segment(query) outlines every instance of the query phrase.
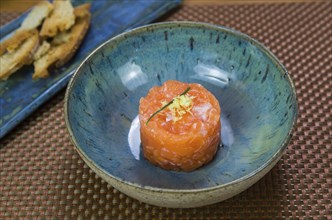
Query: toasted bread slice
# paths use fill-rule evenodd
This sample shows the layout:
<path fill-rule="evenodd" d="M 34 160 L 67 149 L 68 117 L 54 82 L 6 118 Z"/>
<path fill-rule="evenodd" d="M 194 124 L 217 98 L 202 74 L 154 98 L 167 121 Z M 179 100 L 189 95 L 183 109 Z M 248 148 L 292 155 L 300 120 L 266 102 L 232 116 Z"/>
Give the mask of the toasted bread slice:
<path fill-rule="evenodd" d="M 50 47 L 51 47 L 50 43 L 46 42 L 48 41 L 43 41 L 38 48 L 34 55 L 33 59 L 36 60 L 40 58 L 49 51 Z"/>
<path fill-rule="evenodd" d="M 53 5 L 47 1 L 42 1 L 36 5 L 30 12 L 27 16 L 22 23 L 20 27 L 11 37 L 4 41 L 0 43 L 0 55 L 4 54 L 6 51 L 10 53 L 14 51 L 19 45 L 33 34 L 30 30 L 34 30 L 39 26 L 40 26 L 42 22 L 48 15 L 53 9 Z"/>
<path fill-rule="evenodd" d="M 55 36 L 52 41 L 52 45 L 59 45 L 65 43 L 69 41 L 71 36 L 67 30 L 66 32 L 62 32 Z"/>
<path fill-rule="evenodd" d="M 76 22 L 79 18 L 89 17 L 89 19 L 91 15 L 89 11 L 90 9 L 90 4 L 82 4 L 84 5 L 77 6 L 74 10 L 74 14 L 76 18 Z M 61 32 L 53 38 L 52 45 L 57 45 L 68 42 L 70 40 L 71 34 L 70 34 L 67 32 Z"/>
<path fill-rule="evenodd" d="M 90 9 L 90 4 L 84 4 L 79 6 L 78 6 L 74 9 L 74 13 L 76 20 L 79 18 L 89 17 L 91 16 L 89 11 Z M 62 32 L 58 34 L 53 38 L 52 45 L 58 45 L 63 43 L 68 42 L 71 36 L 68 32 Z"/>
<path fill-rule="evenodd" d="M 10 52 L 8 52 L 0 56 L 0 80 L 5 80 L 12 74 L 21 67 L 26 64 L 30 64 L 33 60 L 33 55 L 37 48 L 39 43 L 39 35 L 37 30 L 31 31 L 32 35 L 28 38 L 23 41 L 14 51 Z"/>
<path fill-rule="evenodd" d="M 50 16 L 46 18 L 42 26 L 42 28 L 40 32 L 40 35 L 44 37 L 53 37 L 60 32 L 66 31 L 74 25 L 75 21 L 74 9 L 70 1 L 71 0 L 55 0 L 54 3 L 54 8 Z"/>
<path fill-rule="evenodd" d="M 41 1 L 32 9 L 28 15 L 24 20 L 21 25 L 20 29 L 25 30 L 30 30 L 35 29 L 41 25 L 43 20 L 48 16 L 53 9 L 53 5 L 47 1 Z"/>
<path fill-rule="evenodd" d="M 49 75 L 48 68 L 53 65 L 59 67 L 66 63 L 75 53 L 84 37 L 88 29 L 90 22 L 90 18 L 91 16 L 89 10 L 91 4 L 85 4 L 75 8 L 75 14 L 79 14 L 83 16 L 76 18 L 75 25 L 71 29 L 66 32 L 62 33 L 58 39 L 55 37 L 48 52 L 34 62 L 35 73 L 33 74 L 33 78 L 44 78 Z"/>
<path fill-rule="evenodd" d="M 83 18 L 88 16 L 89 18 L 91 15 L 90 10 L 91 4 L 87 3 L 85 4 L 80 5 L 76 7 L 75 6 L 74 12 L 75 18 Z"/>
<path fill-rule="evenodd" d="M 17 30 L 11 37 L 5 40 L 0 43 L 0 55 L 2 55 L 7 52 L 13 52 L 16 48 L 22 44 L 22 42 L 31 36 L 32 36 L 34 31 L 26 30 Z"/>

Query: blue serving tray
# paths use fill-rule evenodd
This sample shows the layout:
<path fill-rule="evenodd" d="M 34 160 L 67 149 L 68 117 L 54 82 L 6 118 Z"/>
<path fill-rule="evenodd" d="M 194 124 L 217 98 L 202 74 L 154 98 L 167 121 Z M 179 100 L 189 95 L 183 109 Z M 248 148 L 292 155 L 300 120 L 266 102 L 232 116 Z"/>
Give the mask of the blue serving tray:
<path fill-rule="evenodd" d="M 85 57 L 96 48 L 110 38 L 122 32 L 151 22 L 162 15 L 166 12 L 180 4 L 181 0 L 91 0 L 72 0 L 74 6 L 87 2 L 91 3 L 91 12 L 92 16 L 89 30 L 79 49 L 71 60 L 64 66 L 50 71 L 51 76 L 45 79 L 32 80 L 33 66 L 26 66 L 22 68 L 7 80 L 0 82 L 0 138 L 4 137 L 13 128 L 22 121 L 42 104 L 50 98 L 56 93 L 65 87 L 78 66 Z M 10 23 L 0 28 L 0 41 L 8 37 L 14 31 L 18 28 L 26 16 L 28 12 Z"/>

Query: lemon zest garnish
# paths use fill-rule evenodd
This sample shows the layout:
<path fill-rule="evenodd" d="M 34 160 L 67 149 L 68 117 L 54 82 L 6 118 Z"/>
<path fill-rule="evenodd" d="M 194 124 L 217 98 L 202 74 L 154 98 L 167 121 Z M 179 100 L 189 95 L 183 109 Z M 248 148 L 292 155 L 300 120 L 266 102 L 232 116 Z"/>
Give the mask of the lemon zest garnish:
<path fill-rule="evenodd" d="M 163 110 L 171 105 L 172 105 L 176 98 L 183 96 L 187 95 L 186 94 L 190 89 L 190 87 L 188 87 L 185 91 L 175 98 L 173 99 L 169 102 L 168 103 L 164 101 L 162 101 L 162 104 L 163 106 L 151 115 L 148 119 L 146 123 L 146 126 L 150 120 L 157 114 Z M 179 105 L 179 107 L 182 105 L 177 104 L 178 107 Z M 187 103 L 186 105 L 188 105 Z"/>
<path fill-rule="evenodd" d="M 170 111 L 172 117 L 171 119 L 173 122 L 174 123 L 182 119 L 184 114 L 188 113 L 192 114 L 191 111 L 191 110 L 193 106 L 193 100 L 195 97 L 185 94 L 186 95 L 181 95 L 174 98 L 172 103 L 167 107 Z M 164 101 L 163 101 L 162 104 L 166 102 Z"/>

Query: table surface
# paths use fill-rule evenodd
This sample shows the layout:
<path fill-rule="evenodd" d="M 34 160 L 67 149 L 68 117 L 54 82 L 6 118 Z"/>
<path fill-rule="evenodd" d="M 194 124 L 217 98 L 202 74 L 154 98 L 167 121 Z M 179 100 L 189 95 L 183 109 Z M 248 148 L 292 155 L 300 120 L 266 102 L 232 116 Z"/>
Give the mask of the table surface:
<path fill-rule="evenodd" d="M 184 5 L 185 4 L 242 4 L 247 3 L 251 4 L 260 3 L 282 3 L 286 2 L 290 3 L 299 2 L 317 2 L 320 0 L 183 0 Z M 33 6 L 41 0 L 0 0 L 0 12 L 21 12 L 26 10 Z"/>
<path fill-rule="evenodd" d="M 267 46 L 278 57 L 288 70 L 295 84 L 299 106 L 299 117 L 293 137 L 284 155 L 274 168 L 258 182 L 242 193 L 223 202 L 204 207 L 188 209 L 173 209 L 157 207 L 139 202 L 119 192 L 96 175 L 80 158 L 71 143 L 65 125 L 63 111 L 64 91 L 62 91 L 36 111 L 0 141 L 0 219 L 78 219 L 197 219 L 332 219 L 331 204 L 332 180 L 332 89 L 332 1 L 306 2 L 300 1 L 284 3 L 286 1 L 239 1 L 231 2 L 226 0 L 216 1 L 188 0 L 180 7 L 172 11 L 157 21 L 186 20 L 208 22 L 234 28 L 255 38 Z M 14 18 L 36 1 L 8 0 L 0 0 L 1 7 L 0 24 L 2 25 Z"/>

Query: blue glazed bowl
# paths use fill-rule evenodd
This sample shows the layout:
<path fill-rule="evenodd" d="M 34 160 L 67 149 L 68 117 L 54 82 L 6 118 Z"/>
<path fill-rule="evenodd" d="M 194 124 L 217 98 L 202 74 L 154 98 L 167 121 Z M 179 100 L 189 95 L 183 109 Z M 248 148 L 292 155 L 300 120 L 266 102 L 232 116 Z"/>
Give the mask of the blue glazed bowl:
<path fill-rule="evenodd" d="M 246 35 L 223 27 L 202 23 L 180 22 L 169 22 L 149 25 L 135 29 L 114 37 L 94 51 L 79 67 L 71 80 L 67 89 L 65 101 L 65 118 L 70 135 L 76 149 L 85 162 L 99 175 L 116 188 L 129 196 L 150 204 L 169 207 L 195 207 L 215 203 L 231 197 L 248 188 L 266 174 L 279 160 L 289 141 L 297 116 L 297 103 L 293 84 L 286 70 L 273 54 L 258 42 Z M 142 155 L 139 136 L 139 123 L 137 119 L 139 99 L 147 94 L 149 89 L 170 79 L 175 79 L 180 81 L 200 83 L 216 96 L 221 106 L 222 139 L 223 145 L 212 162 L 192 172 L 184 172 L 166 171 L 149 163 Z"/>

